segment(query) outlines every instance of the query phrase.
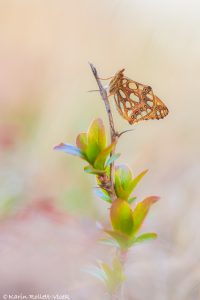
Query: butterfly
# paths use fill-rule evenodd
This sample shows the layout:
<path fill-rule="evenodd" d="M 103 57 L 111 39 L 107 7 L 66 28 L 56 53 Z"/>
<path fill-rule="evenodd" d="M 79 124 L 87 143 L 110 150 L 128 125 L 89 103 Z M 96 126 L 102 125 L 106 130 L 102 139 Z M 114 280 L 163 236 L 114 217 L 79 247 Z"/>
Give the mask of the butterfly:
<path fill-rule="evenodd" d="M 115 74 L 109 84 L 109 96 L 113 95 L 117 109 L 120 115 L 130 123 L 128 124 L 134 124 L 140 121 L 144 120 L 157 119 L 161 119 L 168 115 L 169 111 L 165 104 L 154 94 L 152 89 L 150 86 L 139 83 L 128 78 L 124 76 L 125 69 L 122 69 Z"/>

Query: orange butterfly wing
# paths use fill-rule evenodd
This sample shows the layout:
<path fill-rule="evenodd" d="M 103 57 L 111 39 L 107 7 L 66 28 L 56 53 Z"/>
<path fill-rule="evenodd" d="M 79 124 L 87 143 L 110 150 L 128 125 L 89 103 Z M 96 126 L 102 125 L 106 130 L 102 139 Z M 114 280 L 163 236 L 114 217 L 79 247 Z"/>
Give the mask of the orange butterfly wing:
<path fill-rule="evenodd" d="M 155 119 L 159 119 L 163 118 L 168 114 L 168 110 L 164 103 L 154 94 L 151 87 L 137 82 L 130 79 L 126 77 L 124 77 L 123 72 L 125 70 L 121 70 L 113 78 L 110 83 L 110 95 L 114 95 L 114 97 L 117 109 L 121 116 L 125 119 L 131 124 L 133 124 L 143 120 Z"/>

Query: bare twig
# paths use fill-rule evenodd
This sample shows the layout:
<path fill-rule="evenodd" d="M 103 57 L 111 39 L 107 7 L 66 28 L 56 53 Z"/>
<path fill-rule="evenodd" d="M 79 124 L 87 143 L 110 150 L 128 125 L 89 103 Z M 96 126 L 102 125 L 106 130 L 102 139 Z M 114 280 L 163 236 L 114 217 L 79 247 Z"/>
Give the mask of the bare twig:
<path fill-rule="evenodd" d="M 97 82 L 99 89 L 100 94 L 105 105 L 107 114 L 108 115 L 110 130 L 111 143 L 113 143 L 117 142 L 118 136 L 118 134 L 115 129 L 114 122 L 108 97 L 106 88 L 103 86 L 99 77 L 96 68 L 92 65 L 94 64 L 89 63 L 94 76 Z M 110 181 L 111 191 L 111 195 L 113 202 L 116 198 L 116 196 L 114 188 L 114 161 L 110 166 Z M 115 147 L 114 147 L 111 153 L 111 157 L 113 155 L 115 151 Z"/>
<path fill-rule="evenodd" d="M 90 66 L 92 70 L 94 76 L 97 82 L 99 89 L 100 94 L 105 105 L 109 121 L 110 131 L 111 142 L 113 143 L 117 142 L 118 138 L 123 134 L 128 131 L 132 131 L 130 130 L 126 130 L 120 133 L 118 133 L 115 129 L 114 122 L 108 97 L 106 88 L 103 86 L 97 72 L 96 68 L 90 63 Z M 109 191 L 112 199 L 112 201 L 116 200 L 116 196 L 114 186 L 114 161 L 110 166 L 110 188 L 106 188 L 107 191 Z M 117 293 L 111 294 L 111 300 L 122 300 L 124 299 L 123 294 L 123 284 L 121 284 L 116 292 Z M 118 253 L 118 249 L 116 253 L 116 254 L 119 258 L 124 269 L 124 265 L 126 260 L 127 251 L 124 252 L 121 248 Z M 115 146 L 111 154 L 112 155 L 113 155 L 115 151 Z"/>

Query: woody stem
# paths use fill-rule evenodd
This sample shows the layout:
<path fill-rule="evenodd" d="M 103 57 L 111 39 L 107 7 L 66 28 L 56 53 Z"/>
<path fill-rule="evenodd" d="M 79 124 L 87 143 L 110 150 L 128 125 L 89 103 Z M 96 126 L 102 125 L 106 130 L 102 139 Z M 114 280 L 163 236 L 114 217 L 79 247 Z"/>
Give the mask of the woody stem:
<path fill-rule="evenodd" d="M 115 129 L 114 122 L 110 105 L 108 98 L 107 91 L 102 84 L 97 72 L 97 71 L 93 64 L 89 63 L 93 74 L 96 80 L 97 84 L 98 85 L 101 97 L 104 102 L 106 110 L 108 116 L 110 131 L 110 135 L 111 143 L 116 143 L 118 138 L 118 134 Z M 110 177 L 111 195 L 112 200 L 113 202 L 116 198 L 116 196 L 114 188 L 114 162 L 110 164 Z M 110 155 L 110 156 L 114 155 L 115 151 L 115 147 L 114 147 Z"/>
<path fill-rule="evenodd" d="M 102 84 L 97 72 L 96 68 L 90 62 L 90 66 L 97 83 L 99 88 L 100 94 L 105 105 L 106 111 L 108 116 L 110 131 L 110 135 L 111 143 L 117 143 L 118 138 L 124 133 L 123 131 L 120 135 L 115 129 L 115 127 L 111 109 L 110 104 L 108 98 L 107 91 Z M 110 182 L 111 192 L 110 194 L 113 202 L 117 198 L 114 187 L 114 169 L 115 167 L 114 162 L 110 164 Z M 118 289 L 115 293 L 111 295 L 111 300 L 122 300 L 123 298 L 123 285 L 121 284 Z M 127 251 L 125 251 L 125 252 L 120 249 L 118 254 L 118 249 L 116 253 L 116 254 L 119 258 L 124 269 L 124 263 L 125 265 Z M 115 151 L 115 147 L 114 147 L 110 155 L 110 156 L 114 155 Z"/>

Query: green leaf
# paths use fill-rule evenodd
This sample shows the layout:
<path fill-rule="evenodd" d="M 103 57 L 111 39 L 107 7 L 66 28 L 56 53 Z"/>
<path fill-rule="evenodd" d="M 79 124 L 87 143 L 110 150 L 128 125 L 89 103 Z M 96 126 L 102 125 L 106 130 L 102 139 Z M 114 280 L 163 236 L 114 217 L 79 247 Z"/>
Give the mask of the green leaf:
<path fill-rule="evenodd" d="M 115 187 L 116 195 L 120 198 L 125 200 L 129 197 L 130 193 L 129 187 L 131 183 L 132 179 L 132 174 L 130 169 L 125 165 L 121 165 L 117 167 L 115 173 Z"/>
<path fill-rule="evenodd" d="M 101 175 L 105 173 L 105 171 L 103 170 L 99 170 L 94 168 L 90 165 L 84 167 L 84 171 L 89 174 Z"/>
<path fill-rule="evenodd" d="M 95 142 L 99 147 L 101 150 L 105 148 L 106 144 L 106 137 L 105 128 L 103 122 L 100 118 L 96 119 L 91 123 L 91 124 L 88 130 L 88 135 L 87 133 L 88 139 L 88 143 L 91 144 Z"/>
<path fill-rule="evenodd" d="M 104 190 L 100 188 L 95 188 L 95 192 L 96 196 L 109 203 L 112 203 L 112 201 L 107 191 Z"/>
<path fill-rule="evenodd" d="M 133 198 L 130 198 L 126 201 L 130 204 L 131 204 L 138 198 L 136 197 L 131 197 Z"/>
<path fill-rule="evenodd" d="M 105 263 L 101 263 L 101 266 L 103 270 L 106 275 L 107 279 L 111 278 L 112 277 L 112 273 L 113 273 L 110 267 L 108 267 L 110 266 Z"/>
<path fill-rule="evenodd" d="M 121 166 L 116 167 L 116 174 L 119 179 L 120 179 L 120 183 L 123 189 L 126 189 L 129 185 L 132 179 L 132 173 L 130 169 L 129 170 L 128 166 L 124 165 L 119 165 Z"/>
<path fill-rule="evenodd" d="M 68 144 L 67 144 L 62 143 L 54 147 L 54 150 L 56 150 L 64 152 L 72 155 L 77 156 L 83 159 L 87 159 L 86 158 L 83 152 L 78 148 L 72 145 Z"/>
<path fill-rule="evenodd" d="M 107 280 L 105 272 L 100 268 L 95 266 L 90 266 L 92 267 L 87 267 L 82 270 L 84 271 L 100 280 L 104 282 L 105 284 L 106 282 L 106 278 Z"/>
<path fill-rule="evenodd" d="M 100 263 L 102 264 L 100 265 L 104 272 L 106 276 L 106 285 L 109 292 L 112 293 L 116 291 L 124 280 L 125 280 L 125 277 L 123 272 L 123 268 L 121 264 L 121 263 L 117 257 L 115 257 L 112 263 L 112 268 L 108 265 L 104 263 Z"/>
<path fill-rule="evenodd" d="M 134 233 L 136 233 L 140 228 L 147 214 L 148 213 L 151 206 L 153 204 L 159 200 L 159 197 L 157 196 L 151 196 L 141 201 L 143 202 L 138 203 L 136 207 L 133 212 L 134 228 Z"/>
<path fill-rule="evenodd" d="M 113 268 L 113 271 L 116 276 L 116 277 L 118 284 L 124 281 L 125 280 L 125 276 L 123 271 L 123 267 L 121 262 L 118 257 L 114 257 L 112 264 Z"/>
<path fill-rule="evenodd" d="M 112 204 L 110 211 L 110 215 L 111 221 L 113 228 L 114 229 L 129 236 L 132 235 L 134 227 L 133 214 L 131 209 L 127 201 L 120 199 L 116 199 Z"/>
<path fill-rule="evenodd" d="M 108 160 L 106 163 L 106 166 L 108 166 L 112 163 L 117 159 L 118 159 L 121 154 L 119 153 L 112 155 Z"/>
<path fill-rule="evenodd" d="M 108 237 L 106 238 L 101 238 L 100 241 L 102 243 L 106 245 L 107 245 L 118 248 L 120 247 L 120 245 L 114 238 Z"/>
<path fill-rule="evenodd" d="M 107 234 L 113 238 L 121 249 L 127 249 L 129 246 L 129 241 L 130 241 L 129 237 L 125 234 L 122 233 L 118 231 L 108 230 L 104 230 Z"/>
<path fill-rule="evenodd" d="M 125 200 L 128 200 L 129 197 L 139 182 L 147 172 L 149 170 L 146 170 L 141 173 L 135 178 L 133 180 L 131 170 L 125 165 L 121 165 L 116 168 L 115 177 L 115 190 L 118 197 Z"/>
<path fill-rule="evenodd" d="M 76 140 L 76 144 L 79 149 L 86 154 L 88 145 L 87 140 L 87 134 L 85 133 L 81 133 L 77 136 Z"/>
<path fill-rule="evenodd" d="M 148 171 L 148 169 L 142 172 L 136 177 L 133 179 L 129 187 L 130 192 L 131 194 L 137 185 Z"/>
<path fill-rule="evenodd" d="M 100 153 L 105 149 L 106 149 L 106 136 L 105 129 L 103 123 L 101 119 L 96 119 L 90 125 L 87 133 L 81 133 L 77 136 L 76 141 L 76 143 L 77 147 L 73 146 L 74 145 L 65 144 L 61 143 L 53 149 L 57 150 L 80 157 L 88 161 L 93 166 L 94 162 Z M 98 169 L 98 166 L 94 168 Z M 103 169 L 101 166 L 101 170 Z"/>
<path fill-rule="evenodd" d="M 155 233 L 144 233 L 137 237 L 135 237 L 132 243 L 132 244 L 136 244 L 151 240 L 155 239 L 157 238 L 157 234 Z"/>
<path fill-rule="evenodd" d="M 95 277 L 100 280 L 104 283 L 106 287 L 108 292 L 111 293 L 115 292 L 119 287 L 124 280 L 125 280 L 125 276 L 123 272 L 123 268 L 119 258 L 115 257 L 112 263 L 112 267 L 111 268 L 108 264 L 101 262 L 99 262 L 99 267 L 94 266 L 90 267 L 84 268 L 84 271 Z"/>
<path fill-rule="evenodd" d="M 121 165 L 117 167 L 115 173 L 115 191 L 118 197 L 120 198 L 128 201 L 128 199 L 131 194 L 138 183 L 146 173 L 148 171 L 146 170 L 141 173 L 135 178 L 133 180 L 131 170 L 125 165 Z"/>
<path fill-rule="evenodd" d="M 91 164 L 93 164 L 95 160 L 98 155 L 106 146 L 106 138 L 105 129 L 103 123 L 104 122 L 100 119 L 95 119 L 91 124 L 88 130 L 87 137 L 88 144 L 87 151 L 87 156 Z"/>
<path fill-rule="evenodd" d="M 95 162 L 94 163 L 94 167 L 98 169 L 103 170 L 106 168 L 105 163 L 109 154 L 110 154 L 114 147 L 115 147 L 116 143 L 117 142 L 115 142 L 111 144 L 99 153 L 99 154 L 96 158 Z"/>
<path fill-rule="evenodd" d="M 111 237 L 109 238 L 105 238 L 100 240 L 105 244 L 118 248 L 118 247 L 122 249 L 122 250 L 126 250 L 132 246 L 146 241 L 152 240 L 157 238 L 157 234 L 155 233 L 146 233 L 139 235 L 141 236 L 135 237 L 136 236 L 129 237 L 126 235 L 116 231 L 106 230 L 103 231 L 108 234 Z"/>

